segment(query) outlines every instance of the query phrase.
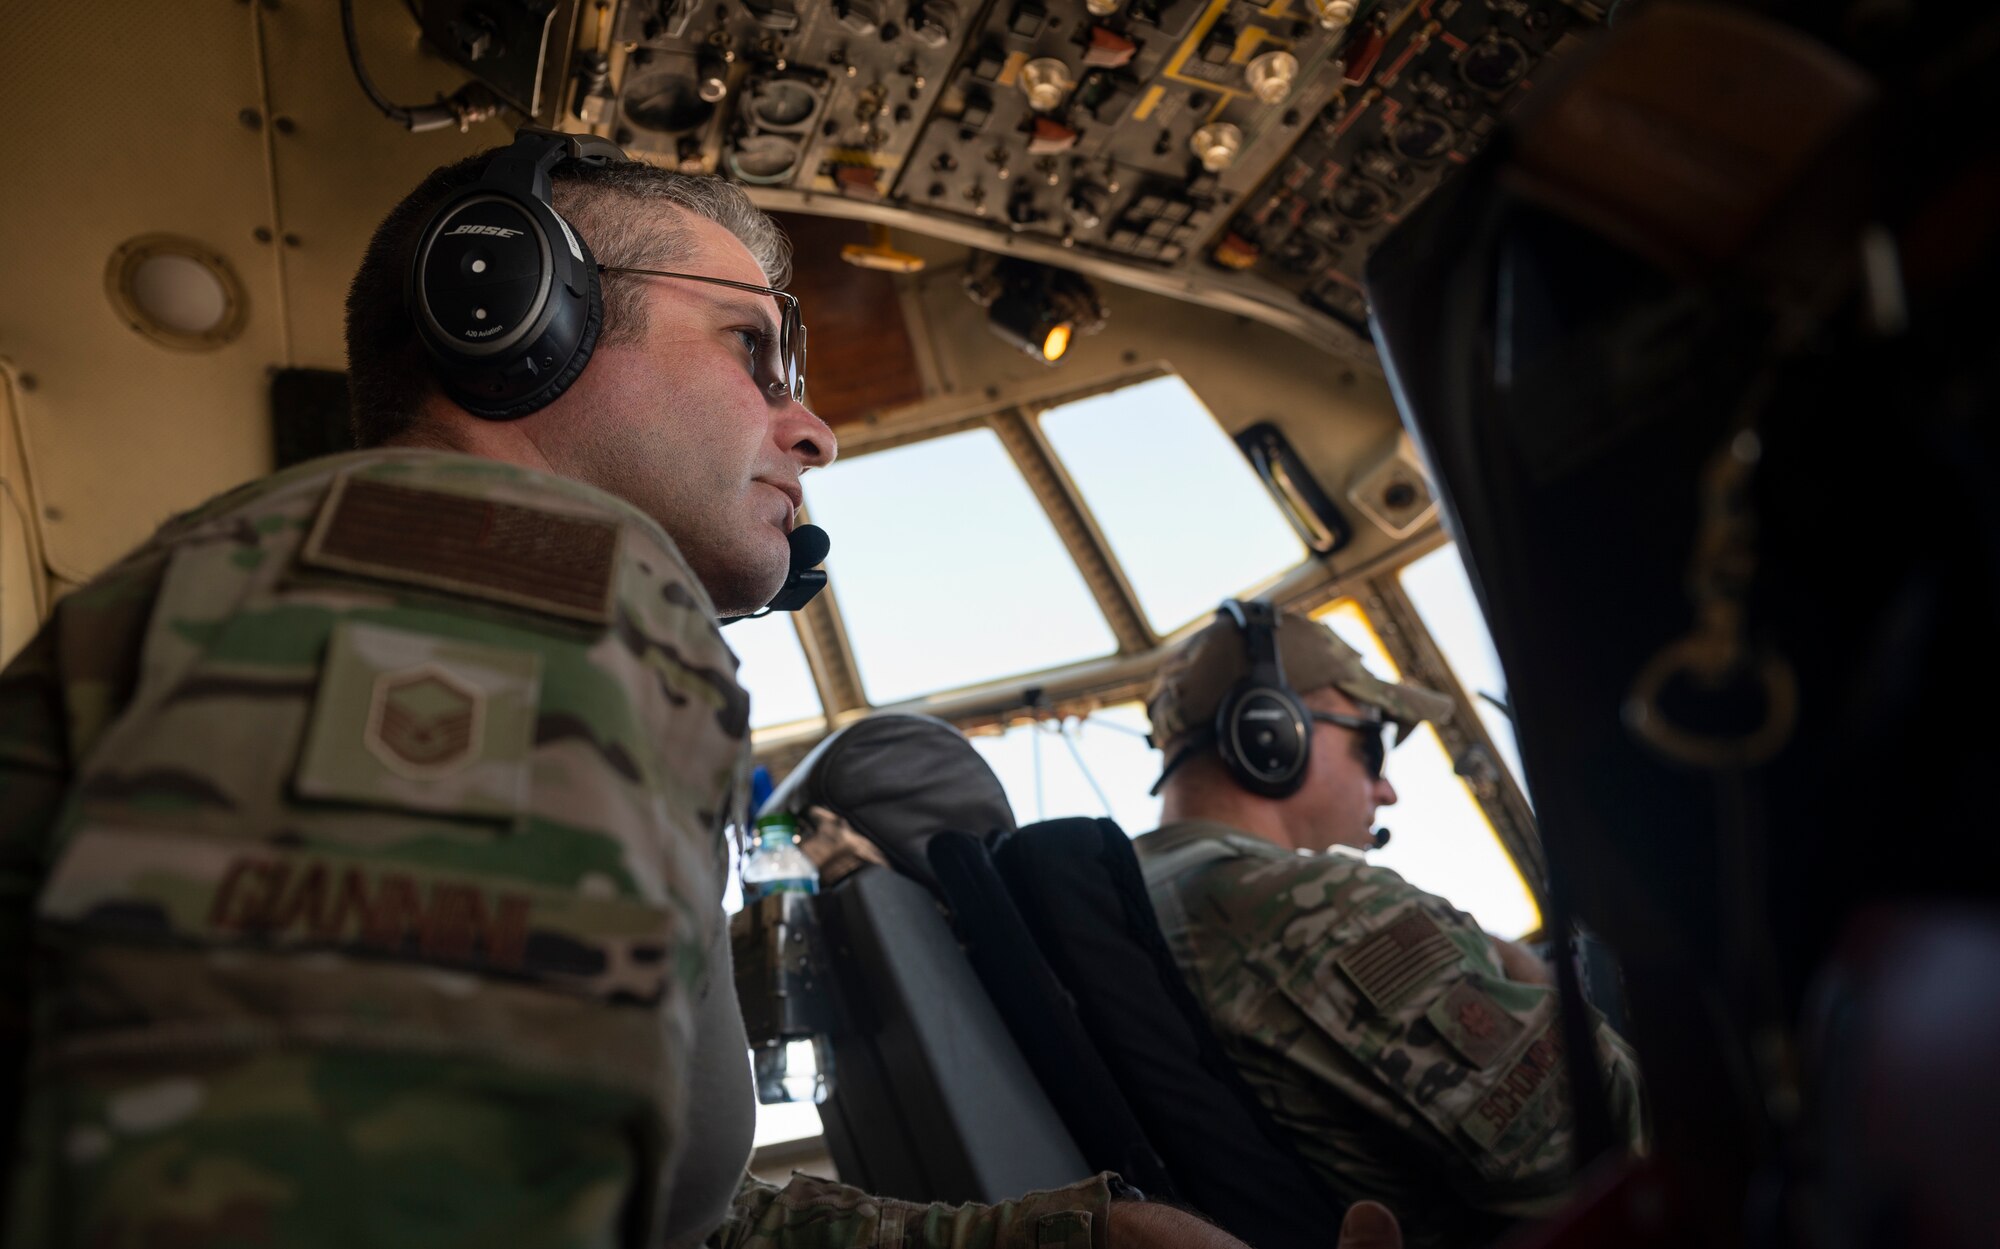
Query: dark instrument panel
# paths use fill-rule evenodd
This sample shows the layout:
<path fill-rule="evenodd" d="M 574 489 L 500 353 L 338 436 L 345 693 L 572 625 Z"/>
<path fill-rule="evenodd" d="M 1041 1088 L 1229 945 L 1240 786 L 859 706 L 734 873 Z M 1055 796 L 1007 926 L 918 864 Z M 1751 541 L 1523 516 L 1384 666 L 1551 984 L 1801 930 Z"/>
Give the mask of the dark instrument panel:
<path fill-rule="evenodd" d="M 619 0 L 611 14 L 605 52 L 581 47 L 563 107 L 650 159 L 692 171 L 718 172 L 747 185 L 762 204 L 941 230 L 949 237 L 1262 314 L 1335 346 L 1367 341 L 1361 270 L 1374 241 L 1480 146 L 1544 71 L 1600 20 L 1596 6 L 1546 0 L 638 0 Z"/>

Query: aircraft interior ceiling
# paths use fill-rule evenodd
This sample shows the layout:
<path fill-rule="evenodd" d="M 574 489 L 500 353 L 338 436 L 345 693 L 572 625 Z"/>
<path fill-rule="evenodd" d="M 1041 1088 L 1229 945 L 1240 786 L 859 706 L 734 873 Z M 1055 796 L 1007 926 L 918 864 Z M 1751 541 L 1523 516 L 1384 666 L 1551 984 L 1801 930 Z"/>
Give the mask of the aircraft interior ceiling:
<path fill-rule="evenodd" d="M 298 453 L 274 388 L 338 380 L 344 291 L 375 221 L 431 168 L 502 142 L 521 120 L 608 135 L 642 160 L 733 178 L 787 227 L 812 348 L 812 405 L 840 430 L 846 458 L 980 424 L 999 430 L 1119 639 L 1113 657 L 1034 677 L 1058 711 L 1135 697 L 1171 628 L 1148 622 L 1033 417 L 1044 407 L 1170 372 L 1181 377 L 1229 435 L 1274 427 L 1297 454 L 1288 471 L 1331 499 L 1346 532 L 1263 590 L 1302 607 L 1321 607 L 1441 544 L 1434 506 L 1367 336 L 1359 275 L 1375 240 L 1468 156 L 1598 19 L 1595 8 L 1546 0 L 826 0 L 624 0 L 596 5 L 519 0 L 352 0 L 356 48 L 371 84 L 389 102 L 458 101 L 467 124 L 409 131 L 373 106 L 347 56 L 337 0 L 222 0 L 146 6 L 98 2 L 9 6 L 0 100 L 38 147 L 0 202 L 0 357 L 6 526 L 0 536 L 0 655 L 12 654 L 61 593 L 91 578 L 168 516 Z M 1044 333 L 1032 298 L 1010 342 L 995 333 L 994 291 L 1045 294 L 1056 270 L 1094 282 L 1102 329 L 1081 325 L 1056 366 L 1022 344 Z M 800 631 L 832 724 L 868 710 L 837 608 L 832 596 L 802 616 Z M 926 701 L 962 724 L 999 726 L 1020 709 L 1021 680 Z M 1517 853 L 1530 853 L 1526 802 L 1512 784 L 1489 811 Z M 762 755 L 782 767 L 825 728 L 765 740 Z M 1489 743 L 1476 725 L 1446 744 L 1455 751 Z"/>

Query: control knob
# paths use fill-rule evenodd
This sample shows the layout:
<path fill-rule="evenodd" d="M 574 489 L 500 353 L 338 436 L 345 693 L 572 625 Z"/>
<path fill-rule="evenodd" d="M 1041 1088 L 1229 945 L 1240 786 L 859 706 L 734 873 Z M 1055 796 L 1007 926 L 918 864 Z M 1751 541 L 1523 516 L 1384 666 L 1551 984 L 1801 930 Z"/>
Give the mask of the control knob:
<path fill-rule="evenodd" d="M 1031 108 L 1038 112 L 1049 112 L 1059 107 L 1073 85 L 1073 78 L 1067 65 L 1058 58 L 1042 57 L 1028 61 L 1020 70 L 1019 83 Z"/>
<path fill-rule="evenodd" d="M 1243 133 L 1239 127 L 1230 123 L 1211 123 L 1196 130 L 1190 139 L 1190 148 L 1208 172 L 1218 173 L 1230 168 L 1243 147 Z"/>

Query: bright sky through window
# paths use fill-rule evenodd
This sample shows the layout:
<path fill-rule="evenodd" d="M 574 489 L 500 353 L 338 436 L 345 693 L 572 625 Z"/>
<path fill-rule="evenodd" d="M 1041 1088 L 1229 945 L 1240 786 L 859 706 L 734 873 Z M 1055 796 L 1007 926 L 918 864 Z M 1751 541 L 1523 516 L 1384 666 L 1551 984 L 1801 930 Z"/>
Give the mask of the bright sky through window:
<path fill-rule="evenodd" d="M 1417 560 L 1400 571 L 1399 580 L 1468 696 L 1474 701 L 1479 716 L 1516 781 L 1526 787 L 1511 718 L 1482 693 L 1506 703 L 1508 687 L 1472 587 L 1455 545 L 1448 545 Z"/>
<path fill-rule="evenodd" d="M 1399 795 L 1397 805 L 1377 811 L 1377 824 L 1391 828 L 1395 835 L 1387 848 L 1369 853 L 1371 862 L 1393 869 L 1420 888 L 1440 896 L 1473 915 L 1484 929 L 1510 939 L 1537 929 L 1542 921 L 1533 897 L 1472 794 L 1456 774 L 1450 758 L 1432 727 L 1427 723 L 1391 753 L 1385 774 Z M 1399 674 L 1356 602 L 1345 598 L 1314 614 L 1360 653 L 1371 672 L 1386 680 L 1399 680 Z"/>
<path fill-rule="evenodd" d="M 822 709 L 791 613 L 775 613 L 761 618 L 740 621 L 727 627 L 723 637 L 740 661 L 738 679 L 750 695 L 750 716 L 753 729 L 822 717 Z"/>
<path fill-rule="evenodd" d="M 1042 508 L 992 430 L 979 429 L 847 459 L 803 479 L 812 518 L 829 532 L 834 546 L 825 566 L 842 612 L 867 697 L 878 705 L 1106 655 L 1115 650 L 1115 639 Z"/>
<path fill-rule="evenodd" d="M 1027 824 L 1043 819 L 1080 816 L 1112 818 L 1128 836 L 1139 836 L 1157 827 L 1161 800 L 1146 794 L 1160 772 L 1159 754 L 1146 743 L 1147 719 L 1141 704 L 1129 703 L 1093 711 L 1087 718 L 1066 720 L 1060 729 L 1052 723 L 1015 725 L 999 735 L 975 735 L 969 740 L 1001 780 L 1018 823 Z"/>
<path fill-rule="evenodd" d="M 1126 574 L 1155 632 L 1164 635 L 1214 610 L 1217 603 L 1296 565 L 1307 552 L 1231 440 L 1180 377 L 1166 376 L 1049 409 L 1040 415 L 1041 428 L 1072 478 Z"/>

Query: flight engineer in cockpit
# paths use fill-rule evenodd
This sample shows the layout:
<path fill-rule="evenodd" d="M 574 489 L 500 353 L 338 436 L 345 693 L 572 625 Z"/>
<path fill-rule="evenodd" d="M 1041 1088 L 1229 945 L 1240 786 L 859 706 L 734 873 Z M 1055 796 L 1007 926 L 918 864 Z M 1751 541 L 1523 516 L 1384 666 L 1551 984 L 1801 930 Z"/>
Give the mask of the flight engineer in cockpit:
<path fill-rule="evenodd" d="M 1383 772 L 1391 739 L 1450 712 L 1451 701 L 1427 688 L 1379 681 L 1329 628 L 1265 603 L 1231 603 L 1167 662 L 1148 700 L 1154 741 L 1165 753 L 1163 827 L 1135 842 L 1154 907 L 1177 962 L 1232 1059 L 1288 1141 L 1335 1193 L 1381 1199 L 1396 1213 L 1412 1246 L 1484 1244 L 1511 1218 L 1547 1214 L 1567 1194 L 1572 1134 L 1551 970 L 1529 950 L 1483 932 L 1472 917 L 1362 857 L 1384 835 L 1371 832 L 1376 810 L 1397 800 Z M 1614 1119 L 1635 1149 L 1644 1142 L 1637 1062 L 1627 1044 L 1599 1019 L 1595 1033 Z"/>

